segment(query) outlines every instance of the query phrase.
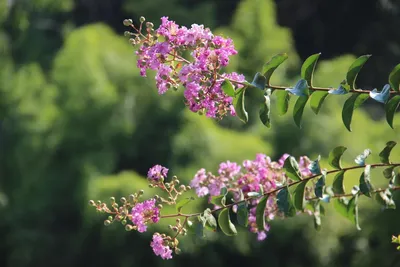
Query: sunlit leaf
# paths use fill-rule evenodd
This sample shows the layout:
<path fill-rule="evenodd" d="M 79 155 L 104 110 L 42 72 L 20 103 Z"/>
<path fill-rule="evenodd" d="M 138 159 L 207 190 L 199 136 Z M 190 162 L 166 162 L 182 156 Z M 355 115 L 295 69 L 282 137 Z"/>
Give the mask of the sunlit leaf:
<path fill-rule="evenodd" d="M 390 163 L 389 158 L 391 151 L 397 143 L 398 142 L 392 141 L 388 141 L 390 142 L 387 142 L 385 147 L 379 154 L 380 159 L 382 163 L 388 164 Z"/>
<path fill-rule="evenodd" d="M 341 164 L 341 158 L 343 154 L 347 149 L 347 148 L 343 146 L 339 146 L 335 148 L 329 153 L 328 162 L 332 167 L 338 169 L 342 169 Z"/>
<path fill-rule="evenodd" d="M 258 230 L 260 231 L 265 229 L 265 215 L 264 215 L 267 202 L 269 195 L 267 195 L 260 199 L 260 200 L 256 208 L 256 222 Z"/>
<path fill-rule="evenodd" d="M 287 91 L 281 90 L 276 93 L 277 99 L 277 103 L 278 115 L 283 115 L 287 113 L 289 105 L 290 95 Z"/>
<path fill-rule="evenodd" d="M 373 188 L 370 182 L 370 173 L 371 165 L 367 165 L 365 168 L 363 173 L 361 174 L 359 182 L 360 191 L 366 196 L 371 197 L 371 193 L 370 193 L 373 189 Z"/>
<path fill-rule="evenodd" d="M 347 218 L 348 218 L 347 206 L 348 204 L 348 199 L 341 197 L 343 198 L 337 198 L 333 201 L 333 205 L 336 211 L 343 216 Z"/>
<path fill-rule="evenodd" d="M 221 87 L 223 89 L 224 93 L 228 95 L 228 96 L 235 97 L 235 92 L 234 87 L 230 81 L 226 79 L 225 79 L 222 84 Z"/>
<path fill-rule="evenodd" d="M 347 129 L 351 132 L 351 123 L 353 115 L 354 110 L 361 106 L 363 102 L 367 100 L 369 96 L 370 95 L 366 94 L 355 93 L 345 101 L 342 111 L 342 118 L 343 122 Z"/>
<path fill-rule="evenodd" d="M 361 166 L 365 165 L 365 161 L 370 154 L 371 154 L 371 150 L 369 149 L 365 149 L 362 154 L 358 155 L 355 159 L 355 163 L 359 165 L 360 166 Z"/>
<path fill-rule="evenodd" d="M 378 102 L 380 102 L 384 104 L 388 101 L 390 94 L 390 85 L 388 84 L 386 84 L 380 93 L 379 91 L 378 93 L 377 89 L 373 89 L 369 94 L 371 98 Z"/>
<path fill-rule="evenodd" d="M 273 73 L 277 68 L 280 65 L 288 58 L 288 55 L 285 53 L 281 53 L 283 54 L 278 54 L 271 58 L 263 67 L 262 72 L 266 79 L 266 84 L 268 85 L 270 81 L 270 79 Z"/>
<path fill-rule="evenodd" d="M 184 206 L 189 203 L 193 200 L 195 199 L 192 197 L 187 197 L 189 198 L 185 198 L 179 201 L 176 205 L 176 209 L 178 213 L 179 213 Z"/>
<path fill-rule="evenodd" d="M 236 228 L 232 222 L 231 222 L 229 213 L 229 209 L 225 208 L 219 214 L 218 219 L 218 223 L 222 231 L 225 235 L 230 236 L 237 235 L 237 231 Z"/>
<path fill-rule="evenodd" d="M 312 86 L 313 72 L 314 74 L 315 67 L 319 57 L 321 54 L 322 53 L 318 53 L 308 57 L 303 64 L 301 68 L 301 77 L 306 80 L 309 85 Z"/>
<path fill-rule="evenodd" d="M 245 87 L 238 89 L 238 90 L 234 99 L 233 103 L 236 114 L 239 119 L 245 123 L 249 122 L 248 121 L 248 114 L 246 110 L 245 109 L 245 95 L 246 87 Z"/>
<path fill-rule="evenodd" d="M 385 105 L 385 107 L 386 119 L 390 127 L 393 129 L 393 123 L 394 115 L 400 103 L 400 95 L 396 95 L 388 101 Z"/>
<path fill-rule="evenodd" d="M 333 192 L 336 194 L 345 194 L 345 188 L 343 183 L 344 179 L 344 175 L 345 171 L 342 170 L 335 175 L 332 186 Z"/>
<path fill-rule="evenodd" d="M 321 108 L 324 101 L 329 94 L 328 92 L 322 91 L 316 91 L 311 95 L 310 104 L 311 108 L 315 114 L 318 114 Z"/>
<path fill-rule="evenodd" d="M 353 62 L 348 71 L 346 77 L 347 82 L 350 86 L 351 89 L 355 89 L 356 88 L 356 84 L 355 83 L 358 75 L 363 66 L 369 58 L 372 55 L 365 55 L 361 56 Z"/>
<path fill-rule="evenodd" d="M 291 156 L 290 156 L 288 157 L 287 157 L 284 163 L 283 168 L 284 169 L 287 176 L 291 179 L 295 181 L 300 181 L 301 179 L 301 174 L 299 170 L 299 166 L 295 158 Z"/>

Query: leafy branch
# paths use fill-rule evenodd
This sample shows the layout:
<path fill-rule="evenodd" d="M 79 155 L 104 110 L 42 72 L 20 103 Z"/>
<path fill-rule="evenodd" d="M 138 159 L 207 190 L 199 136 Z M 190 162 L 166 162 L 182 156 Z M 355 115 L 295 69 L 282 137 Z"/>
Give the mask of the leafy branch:
<path fill-rule="evenodd" d="M 318 87 L 313 84 L 313 78 L 314 72 L 320 53 L 312 55 L 306 59 L 301 68 L 301 79 L 292 87 L 273 85 L 270 82 L 271 77 L 276 69 L 289 57 L 284 53 L 275 56 L 263 66 L 262 72 L 257 72 L 251 83 L 226 79 L 227 82 L 244 85 L 245 87 L 232 96 L 241 101 L 234 101 L 235 110 L 239 110 L 236 115 L 244 122 L 248 121 L 247 113 L 244 106 L 244 95 L 247 88 L 257 88 L 264 91 L 264 96 L 265 100 L 260 109 L 260 119 L 266 127 L 271 127 L 270 116 L 270 98 L 273 92 L 276 91 L 278 114 L 283 115 L 287 113 L 289 107 L 290 99 L 292 95 L 298 96 L 293 111 L 293 117 L 297 126 L 301 128 L 302 115 L 306 104 L 310 101 L 310 106 L 314 113 L 318 114 L 326 98 L 330 95 L 342 95 L 349 94 L 350 96 L 345 102 L 342 109 L 342 120 L 346 128 L 351 132 L 351 123 L 354 110 L 361 106 L 368 98 L 372 99 L 383 104 L 385 109 L 387 123 L 393 128 L 394 115 L 400 103 L 400 64 L 395 67 L 388 77 L 388 83 L 383 86 L 382 90 L 378 91 L 377 89 L 369 90 L 357 88 L 356 81 L 358 75 L 364 65 L 370 57 L 370 55 L 364 55 L 355 60 L 348 70 L 345 79 L 338 85 L 337 89 L 324 87 Z"/>

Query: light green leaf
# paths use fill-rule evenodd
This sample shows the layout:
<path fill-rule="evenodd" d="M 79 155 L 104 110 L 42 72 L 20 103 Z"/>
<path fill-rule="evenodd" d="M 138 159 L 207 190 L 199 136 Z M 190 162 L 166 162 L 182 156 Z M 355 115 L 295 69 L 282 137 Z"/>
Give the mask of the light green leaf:
<path fill-rule="evenodd" d="M 261 120 L 263 124 L 269 128 L 271 127 L 270 116 L 270 96 L 268 95 L 264 95 L 264 101 L 261 105 L 259 113 L 260 120 Z"/>
<path fill-rule="evenodd" d="M 226 79 L 225 79 L 222 84 L 221 87 L 222 88 L 224 93 L 229 96 L 234 97 L 235 97 L 235 92 L 234 87 L 230 81 Z"/>
<path fill-rule="evenodd" d="M 315 186 L 315 190 L 314 190 L 316 197 L 321 198 L 323 197 L 323 194 L 325 186 L 326 175 L 324 173 L 318 180 Z"/>
<path fill-rule="evenodd" d="M 210 202 L 215 205 L 220 206 L 222 204 L 223 207 L 224 205 L 225 207 L 226 197 L 225 195 L 220 195 L 218 196 L 213 196 L 212 195 L 211 200 Z"/>
<path fill-rule="evenodd" d="M 336 198 L 333 203 L 335 209 L 338 213 L 347 218 L 348 218 L 347 206 L 348 204 L 348 199 L 347 199 L 343 197 L 341 198 Z"/>
<path fill-rule="evenodd" d="M 210 209 L 206 209 L 203 214 L 203 218 L 205 219 L 205 225 L 202 226 L 204 226 L 210 230 L 215 231 L 216 231 L 217 227 L 217 223 L 216 220 L 212 214 Z"/>
<path fill-rule="evenodd" d="M 316 91 L 311 95 L 310 104 L 311 108 L 315 114 L 318 114 L 321 108 L 324 101 L 329 94 L 328 92 L 322 91 Z"/>
<path fill-rule="evenodd" d="M 306 59 L 301 68 L 301 77 L 307 81 L 308 85 L 312 86 L 312 81 L 313 75 L 315 68 L 316 64 L 321 53 L 317 53 L 317 54 L 312 55 Z"/>
<path fill-rule="evenodd" d="M 354 110 L 361 106 L 363 102 L 367 100 L 369 96 L 370 95 L 366 94 L 355 93 L 345 101 L 342 111 L 342 118 L 343 122 L 347 129 L 351 132 L 351 123 Z"/>
<path fill-rule="evenodd" d="M 342 169 L 341 164 L 341 158 L 343 154 L 347 149 L 347 148 L 343 146 L 339 146 L 335 148 L 329 153 L 328 162 L 332 167 L 338 169 Z"/>
<path fill-rule="evenodd" d="M 350 67 L 347 73 L 346 78 L 347 82 L 350 87 L 350 89 L 354 89 L 356 88 L 356 84 L 355 84 L 358 74 L 364 65 L 371 55 L 362 55 L 364 56 L 360 56 Z"/>
<path fill-rule="evenodd" d="M 265 218 L 264 214 L 267 202 L 269 195 L 266 195 L 260 200 L 256 208 L 256 222 L 258 230 L 260 231 L 265 229 Z"/>
<path fill-rule="evenodd" d="M 229 214 L 229 209 L 225 208 L 227 209 L 223 209 L 219 214 L 218 219 L 218 223 L 222 231 L 225 235 L 230 236 L 237 235 L 237 232 L 236 228 L 232 222 L 231 222 Z"/>
<path fill-rule="evenodd" d="M 293 202 L 294 206 L 297 210 L 302 211 L 304 210 L 304 199 L 305 187 L 307 183 L 310 180 L 307 180 L 303 181 L 296 186 L 296 188 L 293 193 Z"/>
<path fill-rule="evenodd" d="M 359 187 L 361 192 L 365 195 L 369 197 L 371 197 L 371 193 L 370 193 L 373 189 L 373 188 L 370 182 L 370 173 L 371 165 L 366 165 L 366 166 L 363 173 L 361 174 L 359 182 Z"/>
<path fill-rule="evenodd" d="M 193 200 L 195 199 L 192 197 L 187 197 L 189 198 L 185 198 L 179 201 L 176 205 L 176 209 L 178 213 L 180 212 L 185 205 L 189 203 Z"/>
<path fill-rule="evenodd" d="M 283 168 L 287 176 L 291 179 L 295 181 L 300 181 L 301 179 L 301 174 L 299 170 L 299 166 L 295 158 L 291 156 L 287 157 L 284 163 Z"/>
<path fill-rule="evenodd" d="M 283 115 L 287 113 L 289 105 L 290 95 L 287 91 L 283 90 L 279 90 L 276 94 L 277 97 L 277 101 L 278 115 Z"/>
<path fill-rule="evenodd" d="M 270 81 L 270 79 L 273 73 L 277 68 L 280 65 L 288 58 L 288 55 L 285 53 L 281 53 L 283 54 L 278 54 L 271 58 L 263 67 L 262 71 L 266 79 L 266 84 L 269 85 Z"/>
<path fill-rule="evenodd" d="M 345 170 L 344 172 L 343 170 L 336 174 L 336 175 L 333 181 L 332 188 L 334 193 L 337 194 L 345 194 L 345 190 L 343 182 L 344 180 L 344 176 Z"/>
<path fill-rule="evenodd" d="M 251 85 L 255 86 L 256 87 L 261 90 L 264 90 L 265 88 L 266 82 L 266 78 L 261 73 L 257 72 L 254 77 L 252 83 L 251 81 Z"/>
<path fill-rule="evenodd" d="M 390 163 L 389 158 L 391 151 L 397 143 L 398 142 L 393 141 L 389 141 L 388 143 L 387 141 L 385 148 L 380 152 L 379 156 L 382 163 L 388 164 Z"/>
<path fill-rule="evenodd" d="M 234 99 L 233 103 L 236 114 L 239 119 L 245 123 L 249 122 L 248 121 L 248 114 L 246 110 L 245 109 L 245 95 L 246 87 L 245 87 L 238 89 L 238 90 Z"/>
<path fill-rule="evenodd" d="M 360 225 L 359 227 L 358 210 L 358 203 L 357 205 L 358 199 L 358 195 L 354 195 L 349 201 L 347 208 L 347 215 L 350 221 L 352 221 L 356 226 L 357 230 L 361 230 Z"/>

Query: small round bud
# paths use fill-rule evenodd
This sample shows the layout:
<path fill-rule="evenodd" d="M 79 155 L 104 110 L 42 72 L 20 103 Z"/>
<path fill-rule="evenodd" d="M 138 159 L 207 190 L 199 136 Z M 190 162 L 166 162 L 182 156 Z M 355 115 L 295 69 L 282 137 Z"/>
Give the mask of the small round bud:
<path fill-rule="evenodd" d="M 184 185 L 182 185 L 178 188 L 181 190 L 186 191 L 186 186 Z"/>
<path fill-rule="evenodd" d="M 131 26 L 133 23 L 134 22 L 130 19 L 126 19 L 123 21 L 123 25 L 126 26 Z"/>
<path fill-rule="evenodd" d="M 121 203 L 126 203 L 126 198 L 124 197 L 123 196 L 120 200 Z"/>
<path fill-rule="evenodd" d="M 162 204 L 158 204 L 157 206 L 160 210 L 161 208 L 162 210 L 163 206 Z"/>
<path fill-rule="evenodd" d="M 168 197 L 168 200 L 172 201 L 174 199 L 172 197 Z"/>
<path fill-rule="evenodd" d="M 141 23 L 145 22 L 145 17 L 141 16 L 140 19 L 140 21 Z"/>
<path fill-rule="evenodd" d="M 115 199 L 116 198 L 112 197 L 110 199 L 111 204 L 115 203 Z"/>
<path fill-rule="evenodd" d="M 127 31 L 125 31 L 124 34 L 124 36 L 129 37 L 127 36 L 131 36 L 131 32 Z"/>
<path fill-rule="evenodd" d="M 179 255 L 181 252 L 181 250 L 180 249 L 176 247 L 175 250 L 175 254 Z"/>
<path fill-rule="evenodd" d="M 170 188 L 170 183 L 165 183 L 165 187 L 168 188 Z"/>
<path fill-rule="evenodd" d="M 144 194 L 144 190 L 140 190 L 138 193 L 138 195 L 143 195 Z"/>
<path fill-rule="evenodd" d="M 112 215 L 111 217 L 110 215 L 108 218 L 109 221 L 112 221 L 113 219 Z"/>
<path fill-rule="evenodd" d="M 186 186 L 187 191 L 188 190 L 191 190 L 192 189 L 191 186 Z"/>
<path fill-rule="evenodd" d="M 102 203 L 99 199 L 97 202 L 97 205 L 101 205 Z"/>
<path fill-rule="evenodd" d="M 173 226 L 172 225 L 168 225 L 168 228 L 172 230 L 173 228 Z"/>
<path fill-rule="evenodd" d="M 95 206 L 95 202 L 92 200 L 90 200 L 89 203 L 89 205 L 94 206 Z"/>
<path fill-rule="evenodd" d="M 177 178 L 175 181 L 176 184 L 179 184 L 180 182 Z"/>
<path fill-rule="evenodd" d="M 173 225 L 172 229 L 175 233 L 176 232 L 178 231 L 178 227 L 174 226 Z"/>
<path fill-rule="evenodd" d="M 125 220 L 123 220 L 121 221 L 122 225 L 126 225 L 127 223 L 127 221 Z"/>
<path fill-rule="evenodd" d="M 105 220 L 104 223 L 105 226 L 109 226 L 111 223 L 111 221 L 109 220 Z"/>
<path fill-rule="evenodd" d="M 154 24 L 150 22 L 146 22 L 146 27 L 151 29 L 152 28 L 154 27 Z"/>
<path fill-rule="evenodd" d="M 127 224 L 125 227 L 126 232 L 127 231 L 129 231 L 133 230 L 133 227 L 131 225 Z"/>
<path fill-rule="evenodd" d="M 134 46 L 135 44 L 136 46 L 136 42 L 134 38 L 130 38 L 129 40 L 130 44 Z"/>
<path fill-rule="evenodd" d="M 181 222 L 179 218 L 177 218 L 176 221 L 176 223 L 180 224 L 180 222 Z"/>
<path fill-rule="evenodd" d="M 129 197 L 129 202 L 132 203 L 135 201 L 135 196 L 132 194 L 130 194 Z"/>
<path fill-rule="evenodd" d="M 151 184 L 149 184 L 149 188 L 153 188 L 155 187 Z"/>

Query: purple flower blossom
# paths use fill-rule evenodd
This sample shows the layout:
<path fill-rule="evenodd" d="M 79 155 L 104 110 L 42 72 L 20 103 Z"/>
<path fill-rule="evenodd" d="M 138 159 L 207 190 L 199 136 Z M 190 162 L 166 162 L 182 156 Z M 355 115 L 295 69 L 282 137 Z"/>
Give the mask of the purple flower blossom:
<path fill-rule="evenodd" d="M 159 256 L 163 259 L 172 259 L 172 251 L 170 247 L 166 245 L 164 245 L 164 241 L 161 235 L 157 233 L 156 232 L 153 236 L 152 241 L 150 245 L 152 248 L 155 255 Z"/>
<path fill-rule="evenodd" d="M 167 168 L 160 165 L 156 165 L 149 169 L 147 176 L 150 179 L 157 182 L 158 181 L 162 178 L 160 177 L 167 177 L 168 171 L 168 169 Z"/>
<path fill-rule="evenodd" d="M 160 218 L 160 213 L 159 208 L 155 206 L 156 200 L 154 199 L 150 199 L 143 202 L 139 203 L 138 203 L 133 207 L 131 212 L 132 216 L 132 222 L 137 226 L 138 232 L 145 232 L 147 229 L 147 223 L 150 221 L 154 223 L 158 222 Z"/>

